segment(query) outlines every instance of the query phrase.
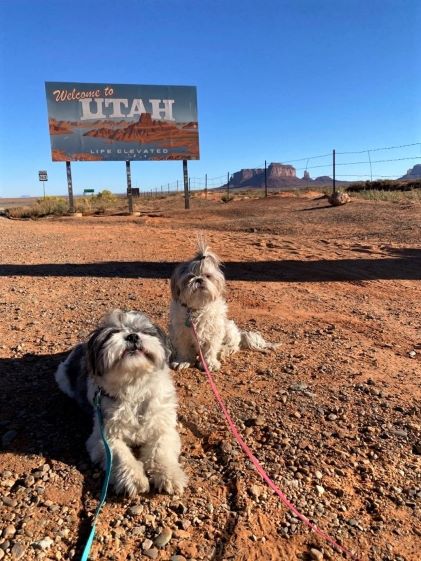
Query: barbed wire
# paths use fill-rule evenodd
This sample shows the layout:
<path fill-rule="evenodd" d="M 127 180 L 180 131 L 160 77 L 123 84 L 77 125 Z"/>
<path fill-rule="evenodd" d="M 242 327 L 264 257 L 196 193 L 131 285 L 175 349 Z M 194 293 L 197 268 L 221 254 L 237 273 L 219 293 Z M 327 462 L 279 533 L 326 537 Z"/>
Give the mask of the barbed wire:
<path fill-rule="evenodd" d="M 335 177 L 354 177 L 369 178 L 371 174 L 335 174 Z M 397 179 L 401 176 L 397 175 L 392 175 L 394 176 L 388 175 L 377 175 L 376 173 L 376 178 L 395 179 Z"/>
<path fill-rule="evenodd" d="M 410 160 L 421 159 L 421 156 L 412 156 L 414 157 L 397 158 L 393 159 L 373 160 L 372 159 L 371 164 L 377 163 L 381 163 L 397 161 Z M 354 162 L 350 162 L 340 163 L 336 162 L 336 166 L 343 165 L 353 165 L 370 163 L 368 160 L 366 161 Z"/>
<path fill-rule="evenodd" d="M 406 145 L 391 146 L 379 148 L 375 148 L 367 149 L 359 151 L 354 151 L 336 152 L 337 155 L 354 154 L 358 154 L 370 152 L 387 150 L 396 149 L 414 146 L 421 146 L 421 142 L 415 142 L 417 143 L 405 144 Z"/>
<path fill-rule="evenodd" d="M 335 152 L 336 156 L 367 153 L 368 160 L 355 161 L 349 162 L 335 162 L 335 167 L 358 165 L 385 163 L 401 161 L 420 160 L 421 156 L 413 156 L 375 160 L 371 160 L 370 153 L 379 151 L 400 149 L 421 146 L 420 142 L 391 146 L 372 148 L 363 150 Z M 189 178 L 189 187 L 199 189 L 219 187 L 226 185 L 228 177 L 232 178 L 232 173 L 227 172 L 218 176 L 210 177 L 206 176 Z M 307 165 L 313 160 L 324 158 L 332 158 L 332 152 L 329 153 L 305 157 L 285 161 L 280 165 L 286 165 L 298 162 L 306 162 L 306 167 L 295 168 L 295 172 L 307 171 L 317 169 L 327 168 L 332 169 L 332 163 L 330 160 L 327 164 Z M 145 190 L 151 192 L 184 190 L 184 184 L 182 179 L 164 183 L 159 186 L 152 187 Z M 398 178 L 398 175 L 393 176 L 379 175 L 371 173 L 369 174 L 335 174 L 336 177 L 371 177 L 374 175 L 378 178 Z M 241 169 L 264 169 L 266 161 L 256 166 L 250 166 Z"/>
<path fill-rule="evenodd" d="M 289 160 L 282 163 L 288 164 L 296 162 L 310 160 L 314 159 L 318 159 L 330 156 L 331 158 L 332 154 L 330 151 L 330 153 L 316 156 L 311 156 L 303 158 L 296 159 L 294 160 Z"/>

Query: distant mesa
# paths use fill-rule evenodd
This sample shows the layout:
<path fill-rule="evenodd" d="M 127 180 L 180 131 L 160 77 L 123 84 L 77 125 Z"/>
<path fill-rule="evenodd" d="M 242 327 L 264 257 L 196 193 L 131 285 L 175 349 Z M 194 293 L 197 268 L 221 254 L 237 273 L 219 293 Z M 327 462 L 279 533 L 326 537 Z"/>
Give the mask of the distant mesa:
<path fill-rule="evenodd" d="M 405 175 L 400 178 L 401 179 L 412 179 L 421 178 L 421 164 L 417 164 L 410 168 Z"/>
<path fill-rule="evenodd" d="M 322 176 L 312 180 L 309 173 L 306 169 L 303 179 L 296 176 L 296 170 L 292 165 L 279 163 L 271 163 L 267 168 L 267 188 L 288 189 L 301 188 L 306 186 L 315 185 L 325 185 L 331 183 L 332 179 L 328 176 Z M 230 187 L 237 188 L 261 188 L 265 186 L 265 173 L 263 168 L 248 168 L 236 172 L 231 176 Z"/>

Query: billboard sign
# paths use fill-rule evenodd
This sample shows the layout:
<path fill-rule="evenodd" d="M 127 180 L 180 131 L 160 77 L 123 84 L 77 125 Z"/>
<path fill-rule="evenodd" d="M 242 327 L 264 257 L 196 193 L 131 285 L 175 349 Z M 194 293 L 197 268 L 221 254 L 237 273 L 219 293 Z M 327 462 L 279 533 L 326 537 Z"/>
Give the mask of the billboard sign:
<path fill-rule="evenodd" d="M 50 136 L 53 161 L 110 161 L 121 160 L 126 161 L 149 160 L 188 160 L 199 159 L 199 148 L 196 88 L 191 86 L 168 86 L 47 82 L 45 82 Z"/>

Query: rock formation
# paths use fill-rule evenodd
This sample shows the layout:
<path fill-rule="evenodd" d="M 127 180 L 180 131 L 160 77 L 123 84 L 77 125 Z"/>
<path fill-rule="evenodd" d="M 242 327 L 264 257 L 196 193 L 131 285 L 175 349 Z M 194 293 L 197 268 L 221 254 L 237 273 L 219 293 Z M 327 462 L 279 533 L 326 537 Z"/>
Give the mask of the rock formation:
<path fill-rule="evenodd" d="M 333 206 L 340 206 L 345 204 L 351 201 L 351 200 L 350 196 L 346 193 L 345 193 L 337 191 L 335 193 L 331 194 L 328 198 L 329 203 Z"/>
<path fill-rule="evenodd" d="M 318 186 L 330 185 L 332 181 L 330 177 L 326 176 L 319 177 L 315 179 L 311 179 L 309 172 L 305 171 L 303 179 L 296 177 L 296 169 L 291 165 L 279 163 L 271 163 L 267 168 L 267 173 L 266 178 L 268 188 L 283 190 L 307 187 L 311 185 Z M 235 188 L 263 188 L 265 184 L 265 177 L 264 168 L 246 168 L 238 171 L 232 174 L 230 183 L 230 187 Z M 339 184 L 344 182 L 336 181 Z M 225 184 L 222 188 L 226 188 Z"/>
<path fill-rule="evenodd" d="M 412 179 L 421 178 L 421 164 L 417 164 L 410 168 L 405 175 L 400 178 L 401 179 Z"/>

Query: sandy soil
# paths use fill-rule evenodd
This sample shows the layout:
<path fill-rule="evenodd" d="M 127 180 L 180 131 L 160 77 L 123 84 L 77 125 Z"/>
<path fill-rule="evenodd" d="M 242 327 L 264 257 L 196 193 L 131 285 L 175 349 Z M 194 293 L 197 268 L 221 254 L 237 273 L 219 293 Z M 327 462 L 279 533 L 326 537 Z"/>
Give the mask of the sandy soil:
<path fill-rule="evenodd" d="M 75 405 L 56 389 L 52 374 L 67 351 L 89 333 L 103 314 L 112 307 L 142 309 L 165 328 L 168 319 L 169 277 L 175 263 L 193 254 L 197 230 L 205 231 L 210 243 L 225 263 L 230 314 L 242 328 L 259 330 L 267 339 L 282 343 L 278 350 L 265 354 L 244 351 L 227 360 L 215 379 L 245 439 L 270 475 L 303 513 L 365 561 L 416 561 L 420 547 L 420 400 L 419 281 L 421 274 L 419 239 L 419 205 L 359 201 L 334 209 L 312 195 L 306 197 L 280 196 L 222 204 L 219 200 L 194 199 L 189 213 L 181 209 L 181 199 L 157 200 L 143 204 L 141 217 L 94 217 L 15 221 L 0 218 L 0 367 L 2 383 L 0 421 L 3 449 L 0 477 L 0 559 L 78 559 L 98 497 L 102 476 L 90 463 L 83 445 L 90 426 Z M 192 369 L 175 375 L 180 404 L 179 412 L 183 449 L 182 461 L 191 481 L 183 498 L 152 494 L 132 500 L 111 496 L 100 517 L 91 559 L 117 560 L 138 559 L 238 561 L 341 559 L 340 555 L 302 525 L 285 508 L 252 469 L 231 438 L 202 372 Z M 152 543 L 163 527 L 171 528 L 172 538 L 162 549 Z"/>

